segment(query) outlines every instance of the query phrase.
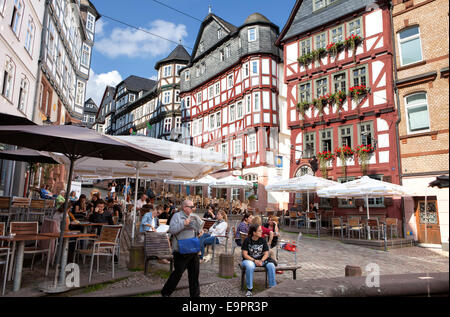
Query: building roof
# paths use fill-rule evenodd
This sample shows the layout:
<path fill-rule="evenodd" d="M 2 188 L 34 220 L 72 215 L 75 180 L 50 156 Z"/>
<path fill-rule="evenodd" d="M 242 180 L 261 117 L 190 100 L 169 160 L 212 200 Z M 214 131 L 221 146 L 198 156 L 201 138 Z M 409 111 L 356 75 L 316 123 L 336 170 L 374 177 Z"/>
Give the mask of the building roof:
<path fill-rule="evenodd" d="M 124 84 L 128 91 L 138 92 L 151 90 L 157 83 L 156 81 L 149 79 L 133 75 L 131 75 L 124 80 L 116 86 L 118 87 Z"/>
<path fill-rule="evenodd" d="M 313 10 L 313 0 L 297 0 L 285 26 L 275 44 L 279 46 L 282 42 L 294 37 L 312 30 L 332 21 L 340 19 L 353 13 L 361 10 L 378 6 L 376 4 L 380 0 L 339 0 L 324 8 L 314 11 Z"/>
<path fill-rule="evenodd" d="M 155 64 L 155 69 L 159 69 L 161 65 L 161 64 L 169 62 L 177 62 L 175 61 L 183 62 L 187 64 L 190 60 L 190 55 L 186 50 L 180 43 L 169 55 L 169 56 L 159 61 Z"/>
<path fill-rule="evenodd" d="M 254 13 L 250 15 L 249 15 L 246 20 L 245 20 L 243 25 L 251 24 L 256 23 L 270 23 L 272 22 L 263 15 L 259 13 Z"/>

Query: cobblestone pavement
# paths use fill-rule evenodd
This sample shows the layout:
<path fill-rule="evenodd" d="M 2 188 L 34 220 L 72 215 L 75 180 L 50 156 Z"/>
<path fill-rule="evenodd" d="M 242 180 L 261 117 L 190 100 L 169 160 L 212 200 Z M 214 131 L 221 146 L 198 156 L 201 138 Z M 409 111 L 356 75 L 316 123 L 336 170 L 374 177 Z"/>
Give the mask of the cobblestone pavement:
<path fill-rule="evenodd" d="M 345 265 L 360 266 L 365 276 L 366 274 L 365 267 L 371 263 L 376 263 L 380 268 L 380 274 L 384 275 L 395 274 L 443 272 L 449 272 L 449 261 L 448 252 L 417 247 L 408 247 L 390 250 L 388 252 L 342 243 L 338 240 L 333 240 L 328 237 L 317 238 L 303 235 L 301 238 L 297 261 L 302 267 L 297 273 L 297 279 L 304 280 L 312 279 L 340 277 L 344 276 Z M 210 277 L 215 277 L 215 283 L 201 286 L 201 296 L 210 297 L 214 296 L 221 297 L 244 297 L 246 293 L 240 290 L 240 271 L 238 264 L 241 260 L 239 248 L 235 250 L 235 277 L 228 279 L 218 277 L 218 254 L 223 253 L 225 249 L 220 245 L 216 251 L 216 259 L 212 265 L 210 261 L 201 265 L 201 278 Z M 164 278 L 145 277 L 139 272 L 126 280 L 107 287 L 114 288 L 127 287 L 152 283 L 161 283 L 161 288 L 165 281 Z M 282 250 L 279 254 L 279 264 L 294 264 L 294 253 Z M 255 273 L 255 293 L 264 290 L 264 273 Z M 292 279 L 291 271 L 276 275 L 277 283 Z M 175 297 L 182 297 L 189 296 L 189 289 L 176 290 L 171 296 Z M 282 232 L 281 239 L 290 241 L 297 239 L 297 234 Z M 169 268 L 159 263 L 156 267 L 157 272 Z M 182 277 L 187 282 L 187 271 Z M 161 296 L 157 293 L 150 296 Z"/>

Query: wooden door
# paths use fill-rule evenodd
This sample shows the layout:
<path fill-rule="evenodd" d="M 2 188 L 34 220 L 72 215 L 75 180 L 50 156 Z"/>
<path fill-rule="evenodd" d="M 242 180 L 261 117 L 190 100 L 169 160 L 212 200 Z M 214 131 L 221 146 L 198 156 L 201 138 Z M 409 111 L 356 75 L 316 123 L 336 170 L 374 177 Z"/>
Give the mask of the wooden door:
<path fill-rule="evenodd" d="M 427 210 L 425 213 L 425 200 L 418 200 L 416 210 L 415 214 L 418 232 L 418 239 L 420 243 L 437 244 L 441 244 L 440 230 L 437 203 L 437 199 L 431 199 L 427 201 Z"/>

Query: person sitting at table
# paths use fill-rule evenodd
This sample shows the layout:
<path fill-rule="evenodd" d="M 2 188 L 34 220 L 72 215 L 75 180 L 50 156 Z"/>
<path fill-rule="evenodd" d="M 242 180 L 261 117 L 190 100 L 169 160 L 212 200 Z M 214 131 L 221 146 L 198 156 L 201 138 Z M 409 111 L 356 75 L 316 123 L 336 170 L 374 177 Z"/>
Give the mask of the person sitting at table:
<path fill-rule="evenodd" d="M 236 230 L 235 241 L 237 245 L 241 247 L 242 246 L 242 242 L 241 233 L 248 234 L 248 229 L 253 219 L 253 215 L 246 213 L 243 217 L 241 222 L 237 228 Z"/>
<path fill-rule="evenodd" d="M 118 197 L 116 192 L 112 192 L 110 198 L 111 199 L 116 203 L 120 202 L 119 201 Z"/>
<path fill-rule="evenodd" d="M 40 194 L 41 198 L 46 199 L 54 199 L 55 197 L 49 189 L 51 187 L 48 185 L 44 185 L 46 186 L 42 186 L 40 190 Z"/>
<path fill-rule="evenodd" d="M 209 205 L 208 210 L 204 213 L 203 218 L 208 219 L 216 219 L 217 213 L 212 205 Z"/>
<path fill-rule="evenodd" d="M 72 212 L 76 218 L 81 218 L 85 216 L 87 211 L 86 196 L 85 194 L 81 194 L 79 198 L 76 202 L 72 204 Z"/>
<path fill-rule="evenodd" d="M 270 247 L 271 248 L 272 248 L 276 247 L 278 240 L 279 233 L 278 222 L 278 217 L 274 216 L 271 216 L 268 221 L 263 227 L 267 228 L 268 229 L 272 232 L 273 232 L 273 235 L 269 238 L 268 243 Z"/>
<path fill-rule="evenodd" d="M 146 207 L 142 207 L 141 211 L 145 211 L 145 213 L 142 218 L 140 226 L 140 232 L 142 233 L 156 231 L 156 230 L 159 226 L 159 220 L 156 214 L 156 211 L 149 208 L 149 205 L 144 206 Z"/>
<path fill-rule="evenodd" d="M 169 216 L 166 224 L 169 225 L 170 225 L 170 222 L 173 216 L 173 215 L 177 213 L 177 210 L 175 208 L 171 208 L 171 206 L 168 206 L 169 214 Z"/>
<path fill-rule="evenodd" d="M 93 213 L 89 216 L 89 221 L 93 223 L 106 223 L 110 225 L 114 225 L 114 224 L 111 213 L 105 213 L 105 202 L 102 200 L 98 200 L 95 208 Z"/>
<path fill-rule="evenodd" d="M 310 212 L 314 212 L 317 213 L 318 211 L 318 209 L 313 202 L 310 202 L 309 206 L 310 206 L 309 210 Z"/>
<path fill-rule="evenodd" d="M 136 210 L 138 210 L 142 208 L 143 206 L 147 204 L 147 200 L 146 202 L 147 197 L 146 194 L 141 194 L 140 199 L 136 201 Z"/>
<path fill-rule="evenodd" d="M 64 204 L 65 200 L 65 190 L 61 190 L 59 194 L 56 198 L 55 207 L 58 208 L 62 205 Z"/>
<path fill-rule="evenodd" d="M 98 193 L 94 193 L 91 197 L 91 199 L 88 205 L 87 206 L 88 215 L 90 216 L 94 211 L 97 205 L 97 203 L 100 199 Z"/>
<path fill-rule="evenodd" d="M 161 219 L 168 219 L 169 217 L 169 210 L 168 206 L 165 208 L 164 209 L 162 205 L 158 205 L 156 209 L 157 209 L 158 213 L 158 218 Z"/>
<path fill-rule="evenodd" d="M 69 200 L 72 202 L 76 202 L 78 199 L 76 195 L 76 192 L 75 191 L 71 191 L 69 196 Z"/>
<path fill-rule="evenodd" d="M 269 247 L 266 240 L 262 236 L 262 227 L 256 223 L 249 226 L 248 236 L 244 241 L 242 247 L 242 265 L 245 269 L 247 291 L 246 296 L 248 297 L 252 297 L 253 283 L 253 275 L 256 267 L 265 267 L 268 275 L 269 288 L 270 288 L 276 285 L 275 272 L 275 265 L 269 255 Z"/>
<path fill-rule="evenodd" d="M 204 254 L 206 245 L 218 244 L 223 242 L 227 227 L 228 227 L 227 219 L 227 215 L 225 211 L 221 210 L 217 213 L 217 221 L 209 229 L 207 233 L 205 229 L 203 234 L 202 234 L 199 239 L 201 249 L 200 262 L 201 263 L 209 261 L 210 257 L 206 257 L 203 259 Z"/>
<path fill-rule="evenodd" d="M 63 220 L 64 209 L 64 205 L 62 205 L 55 211 L 52 217 L 52 219 L 57 221 L 58 225 L 58 233 L 60 233 L 61 224 L 62 218 Z M 69 213 L 70 207 L 70 203 L 67 209 L 68 211 L 66 216 L 65 231 L 69 231 L 70 218 Z"/>

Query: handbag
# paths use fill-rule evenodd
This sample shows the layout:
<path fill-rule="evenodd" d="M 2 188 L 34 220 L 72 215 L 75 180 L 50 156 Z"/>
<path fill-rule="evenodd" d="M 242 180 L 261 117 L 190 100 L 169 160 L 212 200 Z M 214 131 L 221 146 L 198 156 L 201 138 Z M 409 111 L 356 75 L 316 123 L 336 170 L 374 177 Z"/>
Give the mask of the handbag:
<path fill-rule="evenodd" d="M 178 240 L 178 239 L 175 234 L 175 237 L 178 242 L 179 253 L 182 254 L 191 254 L 200 252 L 200 243 L 198 238 L 196 237 L 186 239 Z M 195 230 L 194 233 L 195 235 Z"/>

